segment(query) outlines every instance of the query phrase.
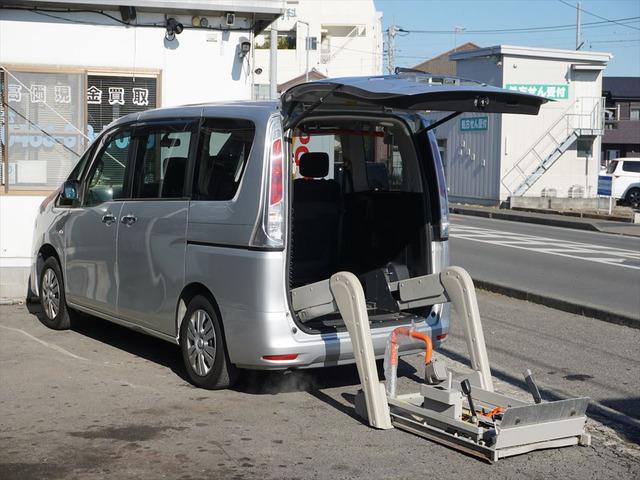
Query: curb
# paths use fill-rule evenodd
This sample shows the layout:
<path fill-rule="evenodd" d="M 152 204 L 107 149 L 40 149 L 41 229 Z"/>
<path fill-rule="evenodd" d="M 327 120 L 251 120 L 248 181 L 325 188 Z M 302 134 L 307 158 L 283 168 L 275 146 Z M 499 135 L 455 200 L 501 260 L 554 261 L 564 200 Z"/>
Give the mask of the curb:
<path fill-rule="evenodd" d="M 597 307 L 568 301 L 561 299 L 549 297 L 508 286 L 473 278 L 474 285 L 480 289 L 527 301 L 570 313 L 585 316 L 610 323 L 624 326 L 636 329 L 640 329 L 640 318 L 636 318 L 626 315 L 608 311 Z"/>
<path fill-rule="evenodd" d="M 600 232 L 596 226 L 589 222 L 578 222 L 574 220 L 568 220 L 553 218 L 544 218 L 521 215 L 512 211 L 509 213 L 504 213 L 496 211 L 489 211 L 455 207 L 450 207 L 450 213 L 487 218 L 506 220 L 544 225 Z"/>

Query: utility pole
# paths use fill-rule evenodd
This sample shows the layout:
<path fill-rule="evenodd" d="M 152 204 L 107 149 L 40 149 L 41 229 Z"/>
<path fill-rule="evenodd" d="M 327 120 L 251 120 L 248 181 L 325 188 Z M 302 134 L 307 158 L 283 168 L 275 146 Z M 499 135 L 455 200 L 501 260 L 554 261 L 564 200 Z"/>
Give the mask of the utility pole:
<path fill-rule="evenodd" d="M 458 33 L 462 33 L 467 28 L 459 26 L 454 26 L 454 52 L 458 51 L 457 50 L 457 35 Z"/>
<path fill-rule="evenodd" d="M 397 35 L 398 30 L 397 26 L 395 24 L 388 26 L 387 35 L 387 61 L 388 59 L 387 66 L 388 74 L 393 74 L 394 54 L 394 40 L 396 33 Z"/>
<path fill-rule="evenodd" d="M 305 78 L 305 82 L 309 82 L 309 52 L 310 44 L 309 46 L 310 40 L 309 34 L 310 30 L 310 26 L 308 22 L 298 20 L 297 24 L 298 23 L 304 24 L 306 27 L 305 48 L 306 52 L 306 61 Z"/>
<path fill-rule="evenodd" d="M 577 2 L 576 9 L 576 50 L 578 50 L 582 47 L 581 34 L 581 6 L 580 2 Z"/>
<path fill-rule="evenodd" d="M 270 68 L 269 72 L 270 84 L 270 90 L 269 99 L 277 99 L 277 55 L 278 31 L 277 20 L 272 23 L 271 27 L 270 38 Z"/>

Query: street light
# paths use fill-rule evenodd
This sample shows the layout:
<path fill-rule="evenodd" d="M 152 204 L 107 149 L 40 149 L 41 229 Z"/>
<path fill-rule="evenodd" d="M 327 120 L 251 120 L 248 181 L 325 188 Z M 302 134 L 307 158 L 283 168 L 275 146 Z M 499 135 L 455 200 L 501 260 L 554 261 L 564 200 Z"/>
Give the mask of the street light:
<path fill-rule="evenodd" d="M 298 20 L 297 23 L 300 23 L 306 25 L 306 36 L 305 40 L 306 58 L 305 83 L 309 81 L 309 38 L 310 26 L 308 22 Z"/>

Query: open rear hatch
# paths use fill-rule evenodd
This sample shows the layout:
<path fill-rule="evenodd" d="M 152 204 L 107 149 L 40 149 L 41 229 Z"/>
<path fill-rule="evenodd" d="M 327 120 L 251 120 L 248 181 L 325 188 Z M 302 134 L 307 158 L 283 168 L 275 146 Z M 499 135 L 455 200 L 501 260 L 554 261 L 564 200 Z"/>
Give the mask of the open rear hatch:
<path fill-rule="evenodd" d="M 322 168 L 322 175 L 307 175 L 294 181 L 293 195 L 291 281 L 293 310 L 298 320 L 307 327 L 317 331 L 343 329 L 343 322 L 332 301 L 324 302 L 315 297 L 321 290 L 321 283 L 338 271 L 347 270 L 358 276 L 364 285 L 370 322 L 382 326 L 392 323 L 419 321 L 430 313 L 428 302 L 402 301 L 398 285 L 401 281 L 431 273 L 429 243 L 433 241 L 427 203 L 437 203 L 437 199 L 427 198 L 427 191 L 445 189 L 437 148 L 424 141 L 417 141 L 417 137 L 426 137 L 426 131 L 464 112 L 506 113 L 535 115 L 547 100 L 541 97 L 470 82 L 427 75 L 403 73 L 387 76 L 339 78 L 312 82 L 294 86 L 283 94 L 281 101 L 285 130 L 293 130 L 293 136 L 303 134 L 309 136 L 333 133 L 329 145 L 339 144 L 344 155 L 331 164 L 337 169 Z M 321 220 L 334 205 L 319 193 L 328 189 L 331 182 L 335 184 L 333 190 L 341 198 L 337 223 L 342 253 L 320 275 L 300 277 L 301 256 L 313 246 L 312 254 L 326 245 L 336 244 L 330 232 L 332 225 Z M 422 119 L 411 131 L 384 120 L 396 118 L 397 124 L 404 111 L 416 116 L 424 110 L 453 112 L 445 118 L 429 125 Z M 404 176 L 399 187 L 388 187 L 400 160 Z M 354 187 L 360 161 L 362 183 L 365 188 Z M 351 188 L 336 184 L 336 178 L 350 178 Z M 424 173 L 424 161 L 433 162 L 435 171 Z M 365 145 L 371 137 L 370 144 L 357 156 L 355 145 Z M 422 186 L 406 186 L 416 177 L 421 177 Z M 305 203 L 301 200 L 312 190 L 313 201 Z M 383 178 L 382 187 L 374 186 L 373 178 Z M 441 201 L 446 212 L 446 190 Z M 437 175 L 438 185 L 427 183 Z M 409 168 L 417 162 L 423 164 L 422 168 Z M 360 119 L 371 117 L 370 126 Z M 318 152 L 309 152 L 319 159 Z M 430 152 L 416 152 L 425 149 Z"/>
<path fill-rule="evenodd" d="M 292 127 L 306 116 L 309 109 L 317 111 L 341 111 L 363 108 L 389 109 L 423 111 L 506 113 L 537 115 L 540 107 L 547 99 L 534 95 L 527 94 L 473 82 L 413 73 L 402 73 L 395 75 L 328 79 L 305 83 L 292 87 L 283 94 L 281 104 L 286 127 Z"/>

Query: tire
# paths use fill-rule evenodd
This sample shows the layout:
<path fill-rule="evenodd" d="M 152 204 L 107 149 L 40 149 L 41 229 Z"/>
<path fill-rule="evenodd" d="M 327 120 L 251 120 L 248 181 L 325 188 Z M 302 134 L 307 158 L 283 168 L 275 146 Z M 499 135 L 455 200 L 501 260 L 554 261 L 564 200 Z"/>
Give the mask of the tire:
<path fill-rule="evenodd" d="M 640 188 L 631 188 L 627 193 L 625 200 L 634 208 L 636 209 L 640 208 Z"/>
<path fill-rule="evenodd" d="M 237 369 L 230 361 L 228 355 L 219 317 L 209 300 L 201 295 L 197 295 L 189 303 L 180 328 L 180 343 L 184 364 L 189 378 L 193 384 L 199 387 L 211 390 L 225 389 L 231 387 L 237 379 Z"/>
<path fill-rule="evenodd" d="M 69 310 L 66 304 L 63 279 L 60 267 L 55 257 L 50 257 L 44 262 L 39 281 L 39 295 L 42 312 L 39 317 L 41 322 L 46 326 L 52 329 L 59 330 L 69 329 L 71 325 L 71 318 Z"/>

